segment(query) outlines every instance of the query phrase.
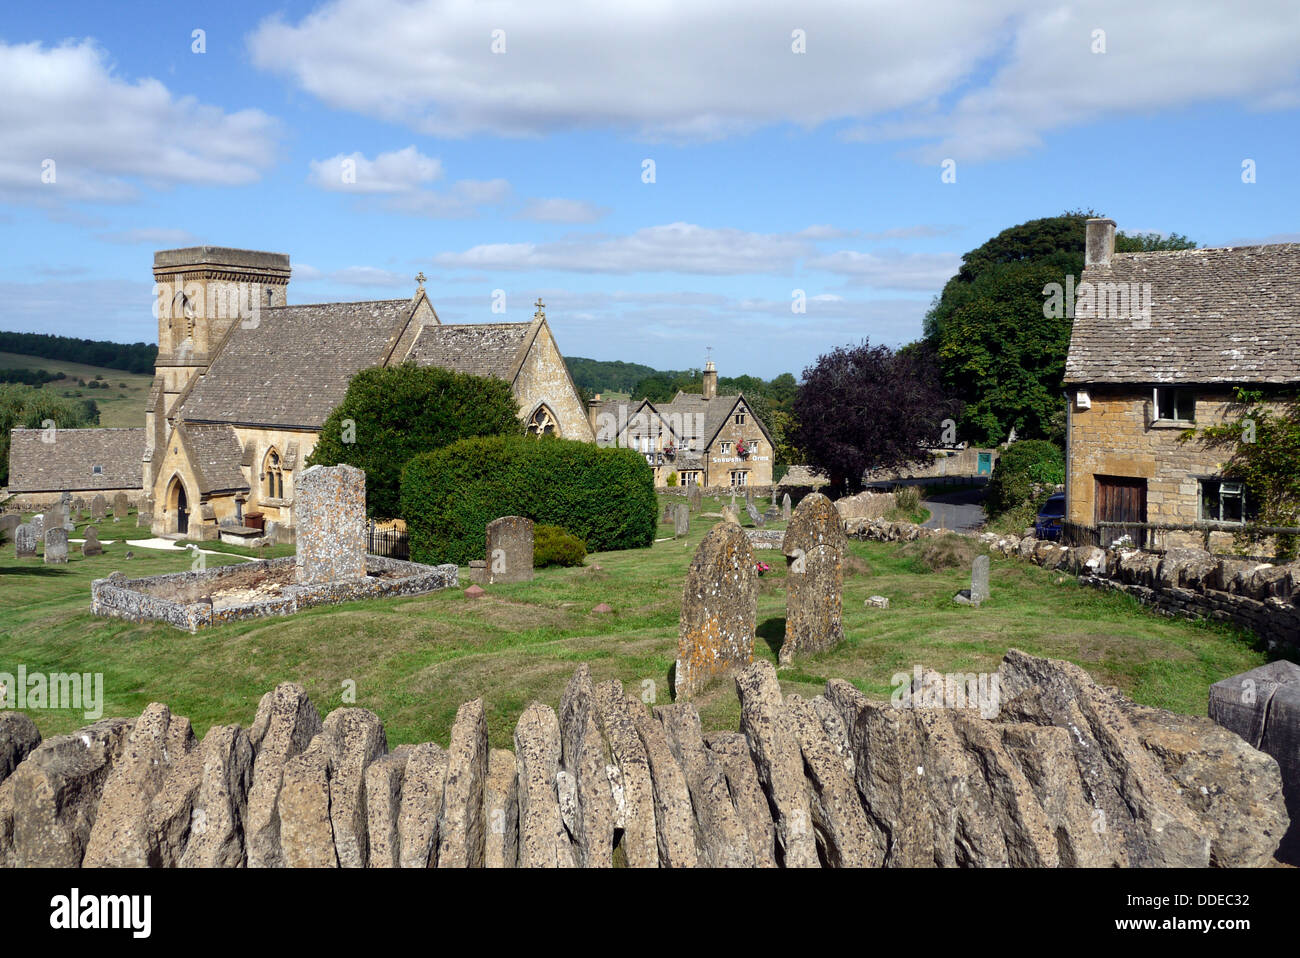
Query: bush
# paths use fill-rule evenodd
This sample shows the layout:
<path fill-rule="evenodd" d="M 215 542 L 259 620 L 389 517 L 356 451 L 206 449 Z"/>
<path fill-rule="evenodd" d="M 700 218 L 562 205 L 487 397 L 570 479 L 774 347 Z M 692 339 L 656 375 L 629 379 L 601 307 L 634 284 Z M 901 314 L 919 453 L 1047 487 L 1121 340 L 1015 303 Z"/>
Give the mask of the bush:
<path fill-rule="evenodd" d="M 971 539 L 955 534 L 948 534 L 942 536 L 917 540 L 904 546 L 902 553 L 913 560 L 913 566 L 919 571 L 933 572 L 953 568 L 969 568 L 979 551 L 977 547 Z"/>
<path fill-rule="evenodd" d="M 599 448 L 595 444 L 549 437 L 499 436 L 460 440 L 442 449 L 412 458 L 401 474 L 401 512 L 409 531 L 412 560 L 420 562 L 465 564 L 484 555 L 486 523 L 501 516 L 521 515 L 540 523 L 556 525 L 585 541 L 591 552 L 651 546 L 656 530 L 657 504 L 652 475 L 642 455 L 628 448 Z"/>
<path fill-rule="evenodd" d="M 573 567 L 582 565 L 587 551 L 585 542 L 578 537 L 570 534 L 558 526 L 547 524 L 534 524 L 534 568 L 553 566 Z"/>
<path fill-rule="evenodd" d="M 678 476 L 675 471 L 671 471 L 666 478 L 666 486 L 671 487 L 676 487 L 678 484 Z"/>
<path fill-rule="evenodd" d="M 1051 487 L 1064 482 L 1065 472 L 1064 454 L 1059 446 L 1044 440 L 1024 440 L 1011 445 L 1000 455 L 989 482 L 986 500 L 986 512 L 992 518 L 1051 494 Z"/>
<path fill-rule="evenodd" d="M 920 506 L 921 500 L 920 488 L 913 485 L 902 485 L 894 488 L 895 504 L 897 509 L 910 514 L 916 512 Z"/>

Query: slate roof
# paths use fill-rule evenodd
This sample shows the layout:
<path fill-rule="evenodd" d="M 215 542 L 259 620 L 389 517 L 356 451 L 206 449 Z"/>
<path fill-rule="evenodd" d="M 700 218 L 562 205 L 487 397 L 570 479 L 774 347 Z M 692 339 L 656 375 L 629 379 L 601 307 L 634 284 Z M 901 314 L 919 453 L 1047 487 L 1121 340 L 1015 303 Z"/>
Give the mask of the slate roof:
<path fill-rule="evenodd" d="M 405 358 L 420 365 L 436 366 L 459 372 L 481 376 L 492 376 L 513 382 L 523 356 L 524 348 L 531 339 L 535 323 L 482 323 L 478 324 L 457 324 L 427 325 L 422 328 Z"/>
<path fill-rule="evenodd" d="M 1110 267 L 1085 269 L 1082 279 L 1089 283 L 1150 284 L 1150 317 L 1099 318 L 1096 310 L 1076 311 L 1064 380 L 1066 384 L 1113 383 L 1189 383 L 1292 384 L 1300 382 L 1300 244 L 1273 245 L 1142 253 L 1112 254 Z"/>
<path fill-rule="evenodd" d="M 625 406 L 624 420 L 621 424 L 625 429 L 634 419 L 645 404 L 664 421 L 665 427 L 675 435 L 680 449 L 686 449 L 691 441 L 696 442 L 696 453 L 702 453 L 704 445 L 713 439 L 736 407 L 737 402 L 743 399 L 743 394 L 719 395 L 706 401 L 701 394 L 679 391 L 670 402 L 656 404 L 641 400 L 618 401 L 612 400 L 601 402 L 596 408 L 597 416 L 608 412 L 618 424 L 619 406 Z M 751 416 L 770 443 L 771 437 L 766 428 L 751 411 Z M 602 445 L 614 445 L 611 437 L 605 437 Z M 678 463 L 692 467 L 697 463 Z"/>
<path fill-rule="evenodd" d="M 320 429 L 329 413 L 343 399 L 350 378 L 361 370 L 380 364 L 392 337 L 411 312 L 414 300 L 398 300 L 304 305 L 262 308 L 256 328 L 237 326 L 208 369 L 182 401 L 180 414 L 186 421 L 235 423 L 313 429 Z"/>
<path fill-rule="evenodd" d="M 91 429 L 59 429 L 54 434 L 54 443 L 42 442 L 43 430 L 12 429 L 9 457 L 9 489 L 11 493 L 29 492 L 140 489 L 142 485 L 145 432 L 144 428 L 95 428 Z M 95 475 L 93 468 L 97 465 L 102 467 L 102 475 Z"/>
<path fill-rule="evenodd" d="M 199 475 L 200 492 L 204 495 L 214 492 L 249 489 L 249 482 L 240 468 L 243 455 L 243 450 L 232 427 L 224 424 L 208 424 L 186 423 L 182 425 L 186 444 L 191 454 L 191 464 Z"/>

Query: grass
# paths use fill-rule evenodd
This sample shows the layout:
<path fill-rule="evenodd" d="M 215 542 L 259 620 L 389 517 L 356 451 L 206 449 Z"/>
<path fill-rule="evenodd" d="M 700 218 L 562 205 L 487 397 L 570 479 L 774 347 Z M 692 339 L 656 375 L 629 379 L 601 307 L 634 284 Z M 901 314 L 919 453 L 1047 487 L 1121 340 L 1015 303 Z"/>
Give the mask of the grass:
<path fill-rule="evenodd" d="M 60 360 L 6 352 L 0 352 L 0 368 L 25 369 L 43 369 L 53 374 L 64 372 L 68 379 L 45 384 L 41 388 L 60 396 L 67 394 L 78 399 L 93 399 L 100 410 L 100 427 L 143 427 L 148 393 L 153 377 L 149 374 L 136 374 Z M 91 382 L 97 375 L 102 377 L 108 388 L 89 388 L 78 386 L 77 378 Z"/>
<path fill-rule="evenodd" d="M 695 516 L 687 540 L 664 539 L 649 549 L 591 555 L 584 567 L 539 570 L 533 582 L 490 587 L 480 600 L 467 599 L 462 588 L 411 598 L 367 601 L 305 611 L 294 617 L 235 623 L 192 636 L 169 627 L 95 618 L 88 610 L 89 581 L 121 568 L 132 576 L 187 570 L 189 556 L 136 549 L 136 559 L 123 562 L 126 543 L 107 547 L 103 556 L 87 559 L 74 552 L 65 568 L 14 560 L 12 544 L 0 556 L 0 672 L 103 672 L 107 715 L 136 715 L 151 701 L 166 701 L 177 714 L 189 716 L 201 736 L 212 723 L 251 723 L 260 696 L 282 680 L 303 683 L 321 713 L 340 706 L 345 681 L 356 682 L 357 704 L 380 714 L 390 743 L 446 741 L 459 703 L 484 696 L 492 745 L 509 747 L 517 715 L 535 699 L 555 707 L 576 664 L 588 662 L 597 681 L 618 677 L 630 693 L 661 703 L 669 701 L 683 579 L 693 551 L 715 520 Z M 922 557 L 895 544 L 854 542 L 844 589 L 845 642 L 830 652 L 801 660 L 780 674 L 785 691 L 815 696 L 829 677 L 845 677 L 871 697 L 888 698 L 894 673 L 910 673 L 916 663 L 942 671 L 992 672 L 1008 648 L 1072 660 L 1144 704 L 1204 715 L 1208 684 L 1266 661 L 1247 636 L 1223 626 L 1171 620 L 1151 614 L 1123 595 L 1097 592 L 1029 564 L 993 556 L 991 572 L 992 599 L 977 610 L 952 604 L 952 595 L 970 583 L 968 567 L 929 571 Z M 784 634 L 784 564 L 776 552 L 758 552 L 774 569 L 760 580 L 755 656 L 775 662 Z M 737 728 L 738 708 L 732 688 L 724 681 L 696 699 L 706 729 Z M 87 723 L 80 712 L 47 710 L 31 713 L 44 735 L 71 731 Z M 863 600 L 876 593 L 891 598 L 889 610 L 866 609 Z M 209 566 L 238 561 L 234 556 L 208 556 Z M 614 607 L 609 615 L 592 614 L 601 601 Z"/>

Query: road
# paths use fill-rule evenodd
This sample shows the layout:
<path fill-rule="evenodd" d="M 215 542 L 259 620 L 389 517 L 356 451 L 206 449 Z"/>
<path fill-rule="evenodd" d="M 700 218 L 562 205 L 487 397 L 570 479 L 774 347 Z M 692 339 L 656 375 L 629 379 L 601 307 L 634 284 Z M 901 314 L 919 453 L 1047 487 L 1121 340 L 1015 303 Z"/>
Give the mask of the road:
<path fill-rule="evenodd" d="M 931 516 L 923 525 L 929 528 L 942 528 L 959 532 L 972 531 L 980 526 L 985 520 L 982 504 L 986 492 L 983 488 L 947 493 L 937 493 L 924 499 L 923 505 L 930 510 Z"/>

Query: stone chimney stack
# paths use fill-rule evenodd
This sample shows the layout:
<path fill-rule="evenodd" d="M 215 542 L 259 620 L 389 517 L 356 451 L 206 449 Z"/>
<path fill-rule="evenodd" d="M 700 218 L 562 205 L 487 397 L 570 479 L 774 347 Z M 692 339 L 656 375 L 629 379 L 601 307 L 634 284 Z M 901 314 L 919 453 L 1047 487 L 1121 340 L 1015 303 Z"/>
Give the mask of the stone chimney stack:
<path fill-rule="evenodd" d="M 1114 252 L 1116 225 L 1114 220 L 1107 218 L 1089 218 L 1086 224 L 1086 237 L 1085 268 L 1098 267 L 1109 267 Z"/>
<path fill-rule="evenodd" d="M 717 392 L 718 376 L 715 364 L 712 360 L 708 360 L 705 365 L 703 373 L 702 394 L 704 399 L 709 400 L 717 397 Z"/>

